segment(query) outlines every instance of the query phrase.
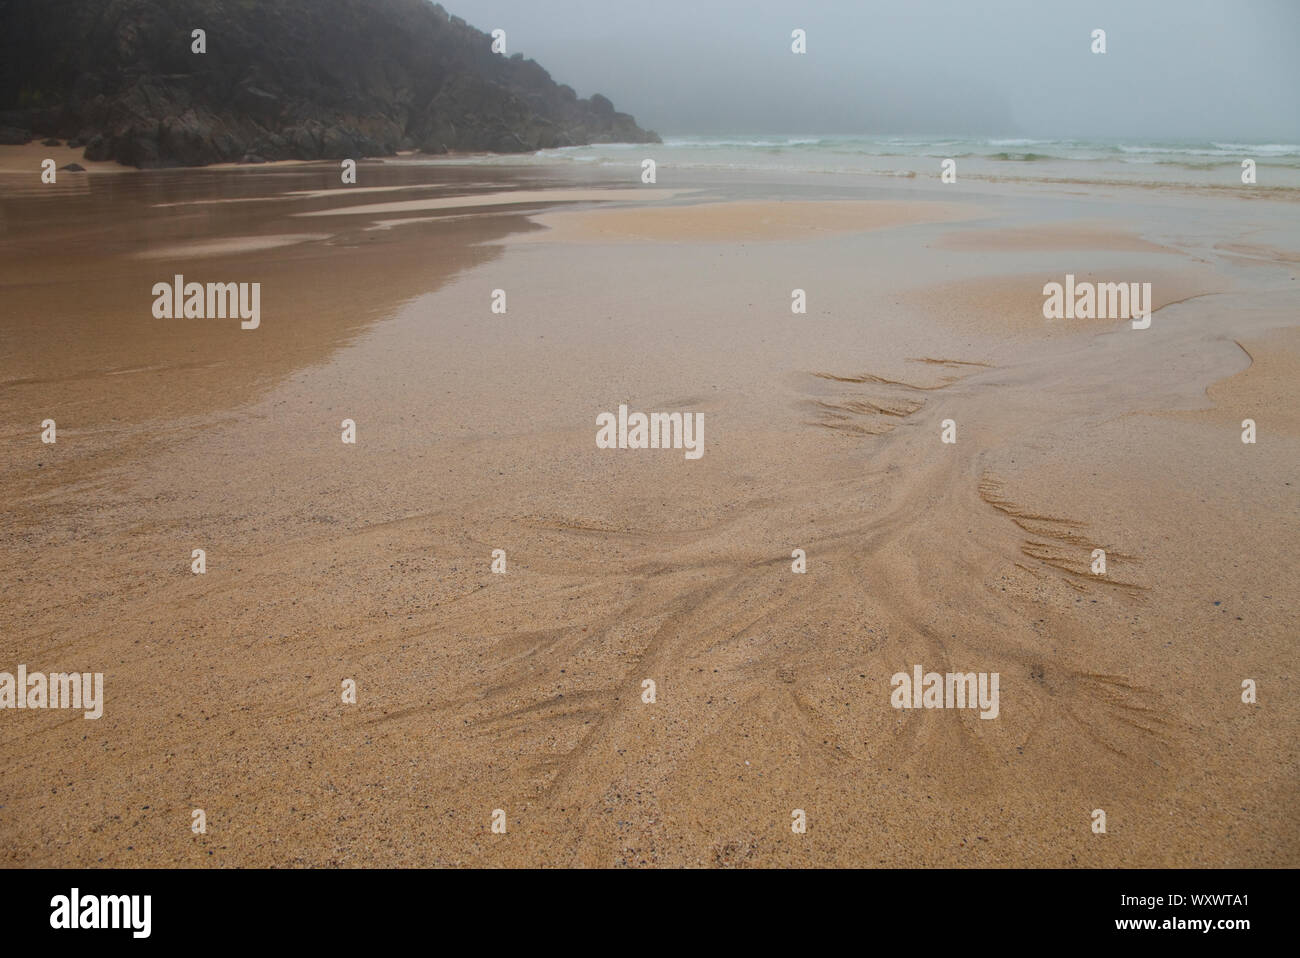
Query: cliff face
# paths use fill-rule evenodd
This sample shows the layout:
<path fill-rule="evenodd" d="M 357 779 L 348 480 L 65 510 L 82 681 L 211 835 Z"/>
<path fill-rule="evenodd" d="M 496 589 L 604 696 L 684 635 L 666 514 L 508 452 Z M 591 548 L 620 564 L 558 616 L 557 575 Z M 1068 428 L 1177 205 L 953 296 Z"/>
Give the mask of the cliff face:
<path fill-rule="evenodd" d="M 491 37 L 425 0 L 0 0 L 0 142 L 22 141 L 30 134 L 64 137 L 86 147 L 85 156 L 145 167 L 204 164 L 218 161 L 339 158 L 392 154 L 400 149 L 518 152 L 597 142 L 658 142 L 656 134 L 643 130 L 599 94 L 583 100 L 531 60 L 491 52 Z M 206 54 L 191 53 L 191 31 L 206 30 Z"/>

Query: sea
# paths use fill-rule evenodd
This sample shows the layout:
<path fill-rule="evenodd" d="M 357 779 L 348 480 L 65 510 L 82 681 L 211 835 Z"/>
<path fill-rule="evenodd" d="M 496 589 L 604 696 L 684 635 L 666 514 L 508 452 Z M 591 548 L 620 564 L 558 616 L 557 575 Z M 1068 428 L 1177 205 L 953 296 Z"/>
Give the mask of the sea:
<path fill-rule="evenodd" d="M 565 163 L 634 168 L 650 157 L 662 169 L 852 175 L 868 177 L 940 177 L 945 159 L 953 159 L 958 180 L 1127 185 L 1243 189 L 1243 160 L 1254 162 L 1255 185 L 1261 191 L 1294 191 L 1300 199 L 1300 143 L 1201 141 L 1161 141 L 889 135 L 721 135 L 717 136 L 665 136 L 663 144 L 601 144 L 540 151 L 529 156 L 480 156 L 469 161 L 488 164 Z M 467 162 L 463 156 L 445 162 Z"/>

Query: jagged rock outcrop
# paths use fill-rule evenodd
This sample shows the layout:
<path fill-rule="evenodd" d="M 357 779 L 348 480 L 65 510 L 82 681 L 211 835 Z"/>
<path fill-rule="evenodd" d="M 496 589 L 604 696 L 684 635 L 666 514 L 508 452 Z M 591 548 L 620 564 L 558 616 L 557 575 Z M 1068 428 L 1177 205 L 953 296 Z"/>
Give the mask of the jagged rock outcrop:
<path fill-rule="evenodd" d="M 385 155 L 401 150 L 522 152 L 586 143 L 659 141 L 598 94 L 582 100 L 533 61 L 492 53 L 490 37 L 427 0 L 0 0 L 0 142 L 21 142 L 32 136 L 56 136 L 85 147 L 85 156 L 144 167 L 203 164 L 222 161 L 337 158 Z M 191 31 L 205 30 L 206 53 L 192 53 Z"/>

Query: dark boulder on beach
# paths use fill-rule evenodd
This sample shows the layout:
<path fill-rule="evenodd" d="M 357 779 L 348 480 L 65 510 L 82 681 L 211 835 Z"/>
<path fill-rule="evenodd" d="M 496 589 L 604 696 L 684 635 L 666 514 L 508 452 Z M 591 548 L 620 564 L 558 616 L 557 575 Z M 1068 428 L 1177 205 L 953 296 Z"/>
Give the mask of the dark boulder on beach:
<path fill-rule="evenodd" d="M 491 37 L 425 0 L 282 0 L 276 3 L 211 0 L 13 0 L 0 6 L 0 142 L 28 142 L 32 134 L 85 142 L 85 157 L 143 167 L 188 166 L 244 159 L 340 159 L 393 154 L 399 150 L 520 152 L 598 142 L 659 142 L 601 95 L 582 100 L 534 61 L 493 53 Z M 203 30 L 206 53 L 193 52 L 195 29 Z"/>

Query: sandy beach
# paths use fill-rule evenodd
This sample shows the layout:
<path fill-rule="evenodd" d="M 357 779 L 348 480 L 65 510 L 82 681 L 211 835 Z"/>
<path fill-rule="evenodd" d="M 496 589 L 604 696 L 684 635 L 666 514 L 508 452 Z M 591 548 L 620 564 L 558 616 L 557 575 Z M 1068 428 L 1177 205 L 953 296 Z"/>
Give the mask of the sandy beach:
<path fill-rule="evenodd" d="M 355 188 L 329 163 L 60 176 L 43 189 L 27 155 L 0 148 L 0 452 L 5 509 L 0 525 L 0 670 L 103 672 L 103 718 L 53 710 L 0 713 L 0 861 L 9 866 L 1300 866 L 1296 463 L 1300 462 L 1300 235 L 1295 198 L 1120 185 L 1059 187 L 930 179 L 661 171 L 656 186 L 639 186 L 636 168 L 363 161 Z M 152 286 L 185 280 L 261 283 L 261 325 L 242 330 L 237 319 L 155 319 Z M 596 415 L 620 409 L 703 414 L 703 454 L 596 447 Z M 925 671 L 999 674 L 1000 712 L 892 708 L 891 675 Z M 1150 282 L 1152 321 L 1043 319 L 1044 283 Z M 192 549 L 206 550 L 206 572 L 191 574 Z M 205 810 L 207 834 L 191 833 L 192 810 Z M 57 421 L 57 443 L 41 442 L 43 420 Z"/>

